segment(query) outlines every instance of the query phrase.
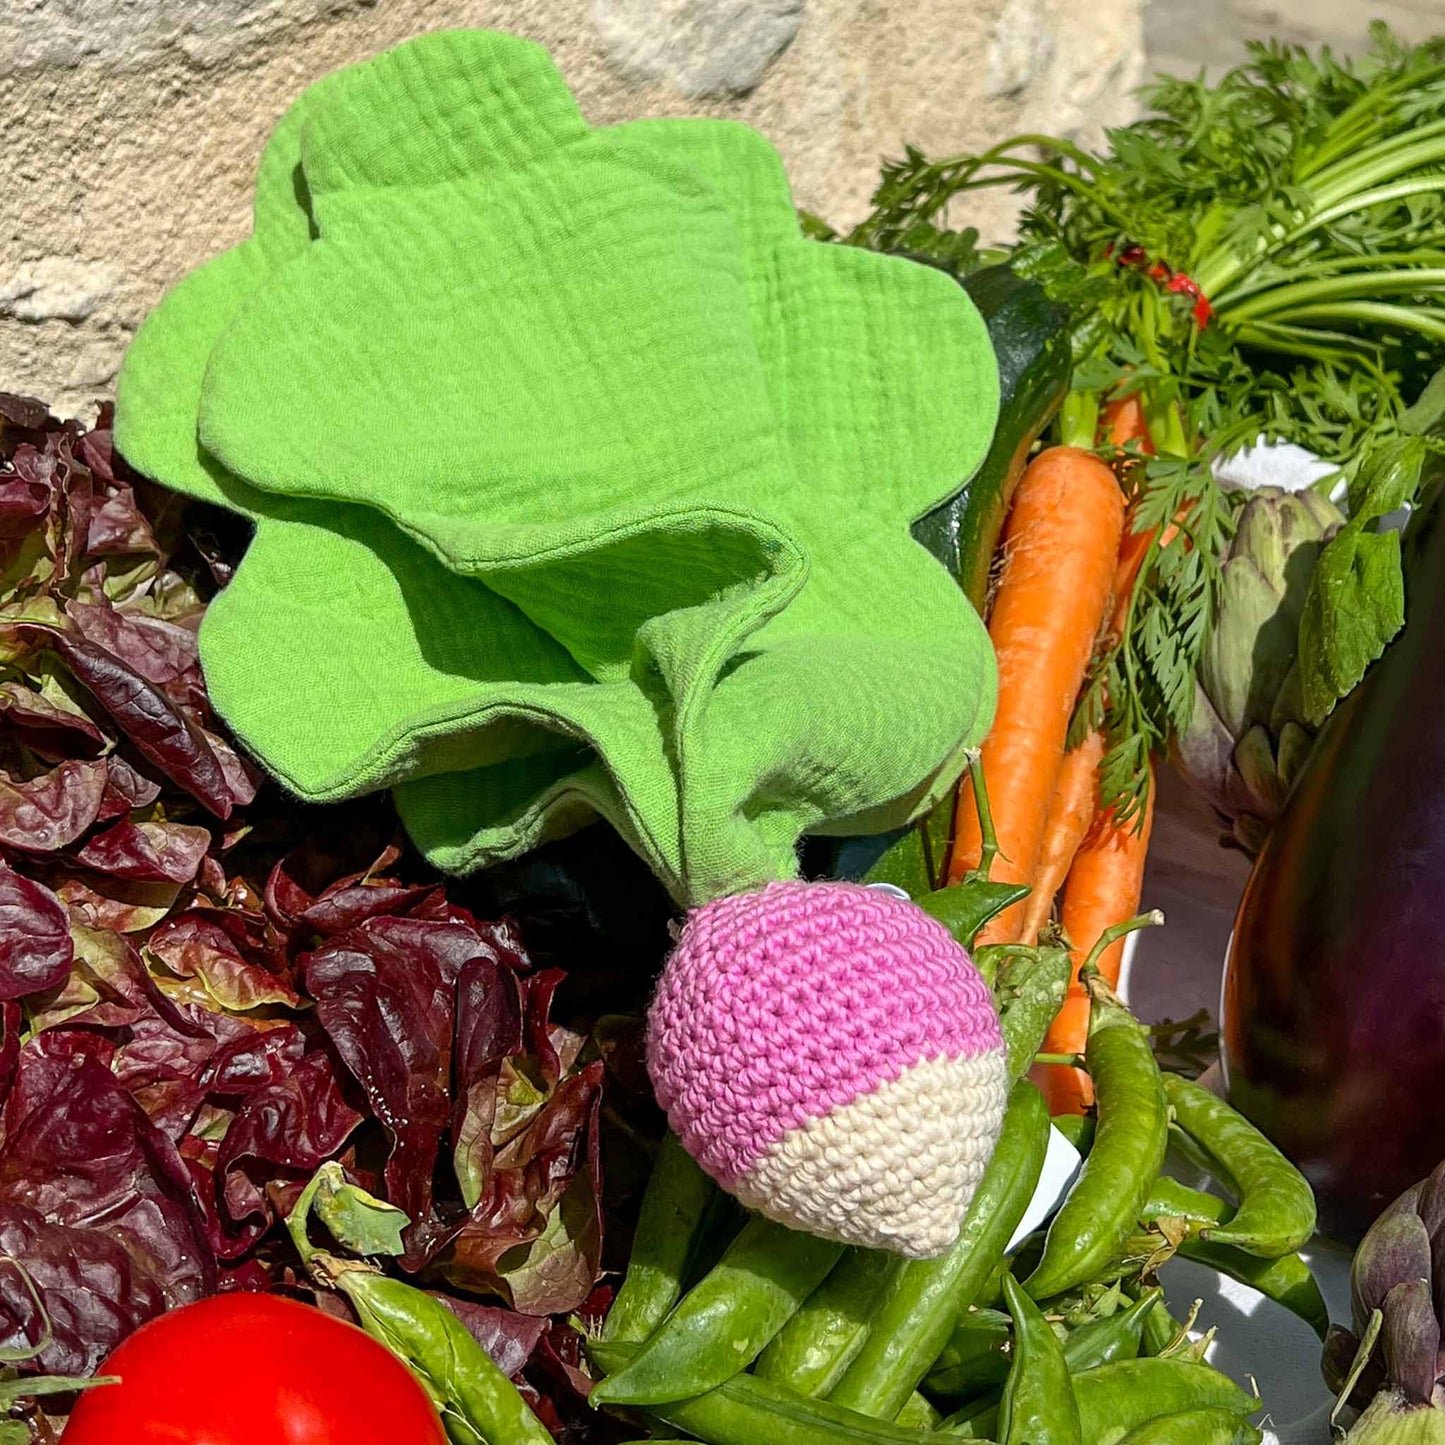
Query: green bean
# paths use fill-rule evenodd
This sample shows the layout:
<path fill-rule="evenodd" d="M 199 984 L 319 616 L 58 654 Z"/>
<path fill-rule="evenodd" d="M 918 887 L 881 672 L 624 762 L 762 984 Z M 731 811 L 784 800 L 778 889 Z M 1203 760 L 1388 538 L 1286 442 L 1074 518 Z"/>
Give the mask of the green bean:
<path fill-rule="evenodd" d="M 694 1399 L 661 1403 L 648 1412 L 661 1423 L 717 1445 L 928 1445 L 940 1437 L 843 1409 L 827 1401 L 810 1400 L 744 1372 Z M 637 1353 L 637 1346 L 596 1341 L 586 1346 L 590 1359 L 602 1370 L 624 1370 Z"/>
<path fill-rule="evenodd" d="M 1027 1074 L 1048 1030 L 1064 1000 L 1071 972 L 1071 961 L 1067 950 L 1046 947 L 1032 950 L 1033 957 L 1019 951 L 1000 968 L 1001 1027 L 1007 1053 L 1007 1066 L 1011 1077 L 1020 1078 Z"/>
<path fill-rule="evenodd" d="M 1060 1343 L 1037 1306 L 1008 1274 L 1003 1281 L 1005 1297 L 1014 1322 L 1014 1360 L 1002 1398 L 999 1415 L 1003 1445 L 1081 1445 L 1081 1427 L 1068 1370 Z"/>
<path fill-rule="evenodd" d="M 627 1366 L 593 1389 L 592 1403 L 654 1405 L 704 1394 L 750 1365 L 836 1264 L 844 1247 L 755 1216 L 729 1246 L 717 1266 L 687 1294 L 657 1330 L 643 1344 Z"/>
<path fill-rule="evenodd" d="M 1307 1323 L 1323 1341 L 1328 1331 L 1329 1321 L 1328 1309 L 1317 1282 L 1305 1261 L 1297 1253 L 1266 1260 L 1230 1246 L 1203 1239 L 1181 1242 L 1178 1254 L 1214 1269 L 1255 1289 L 1268 1298 L 1282 1305 Z"/>
<path fill-rule="evenodd" d="M 757 1376 L 808 1397 L 826 1396 L 865 1343 L 871 1318 L 903 1266 L 903 1258 L 878 1251 L 851 1248 L 760 1355 L 753 1370 Z"/>
<path fill-rule="evenodd" d="M 968 1309 L 958 1322 L 948 1342 L 925 1380 L 931 1394 L 957 1398 L 1003 1383 L 1008 1374 L 1010 1361 L 1008 1348 L 1011 1337 L 1011 1322 L 1008 1315 L 989 1309 Z"/>
<path fill-rule="evenodd" d="M 1206 1409 L 1161 1416 L 1145 1422 L 1126 1435 L 1120 1445 L 1257 1445 L 1263 1438 L 1261 1431 L 1232 1412 Z"/>
<path fill-rule="evenodd" d="M 681 1296 L 686 1272 L 716 1187 L 670 1132 L 661 1143 L 643 1199 L 626 1276 L 605 1320 L 602 1335 L 603 1339 L 641 1343 L 659 1326 Z"/>
<path fill-rule="evenodd" d="M 1125 1008 L 1102 985 L 1090 983 L 1094 991 L 1085 1061 L 1094 1084 L 1098 1114 L 1095 1143 L 1070 1194 L 1050 1225 L 1041 1262 L 1023 1286 L 1035 1298 L 1053 1297 L 1092 1279 L 1114 1259 L 1131 1230 L 1163 1161 L 1167 1138 L 1167 1110 L 1159 1071 L 1147 1036 Z"/>
<path fill-rule="evenodd" d="M 1074 1377 L 1073 1384 L 1085 1445 L 1117 1445 L 1132 1429 L 1157 1416 L 1206 1409 L 1225 1410 L 1242 1417 L 1256 1412 L 1260 1402 L 1240 1389 L 1233 1381 L 1206 1365 L 1177 1359 L 1141 1358 L 1105 1365 Z"/>
<path fill-rule="evenodd" d="M 491 1445 L 504 1440 L 509 1445 L 553 1445 L 553 1439 L 527 1405 L 518 1391 L 453 1312 L 422 1290 L 363 1268 L 348 1268 L 336 1274 L 335 1285 L 347 1294 L 363 1327 L 409 1366 L 436 1404 L 451 1439 L 459 1445 Z"/>
<path fill-rule="evenodd" d="M 1165 1075 L 1164 1086 L 1178 1126 L 1220 1164 L 1237 1187 L 1239 1203 L 1234 1215 L 1224 1226 L 1207 1229 L 1205 1237 L 1218 1244 L 1230 1245 L 1261 1257 L 1273 1258 L 1294 1253 L 1312 1237 L 1317 1220 L 1314 1196 L 1306 1179 L 1262 1133 L 1227 1103 L 1196 1083 L 1175 1075 Z"/>
<path fill-rule="evenodd" d="M 839 1404 L 879 1418 L 892 1418 L 917 1387 L 942 1350 L 963 1310 L 971 1303 L 1001 1257 L 1032 1196 L 1041 1172 L 1048 1139 L 1048 1114 L 1041 1095 L 1031 1083 L 1021 1080 L 1013 1086 L 998 1143 L 970 1204 L 957 1243 L 939 1259 L 906 1262 L 880 1308 L 863 1347 L 829 1397 Z"/>

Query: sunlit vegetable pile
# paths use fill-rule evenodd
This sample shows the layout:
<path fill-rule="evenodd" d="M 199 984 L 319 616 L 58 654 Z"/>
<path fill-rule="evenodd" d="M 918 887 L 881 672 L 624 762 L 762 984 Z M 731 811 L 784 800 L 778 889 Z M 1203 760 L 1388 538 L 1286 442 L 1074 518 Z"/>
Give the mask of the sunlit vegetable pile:
<path fill-rule="evenodd" d="M 0 397 L 0 711 L 0 993 L 5 1038 L 0 1058 L 0 1248 L 19 1268 L 0 1270 L 0 1348 L 32 1353 L 24 1368 L 62 1375 L 89 1374 L 125 1335 L 158 1313 L 215 1291 L 307 1287 L 278 1222 L 326 1160 L 400 1211 L 406 1227 L 389 1250 L 402 1274 L 425 1277 L 513 1373 L 536 1354 L 541 1375 L 579 1403 L 549 1337 L 549 1316 L 582 1308 L 601 1268 L 599 1116 L 603 1064 L 595 1043 L 551 1018 L 562 971 L 535 967 L 515 923 L 479 920 L 397 850 L 386 803 L 309 813 L 257 781 L 210 714 L 195 651 L 195 629 L 238 538 L 212 535 L 223 522 L 138 481 L 112 453 L 105 418 L 88 432 L 19 397 Z M 579 904 L 552 889 L 536 906 L 543 948 L 590 938 Z M 547 863 L 530 870 L 548 893 Z"/>

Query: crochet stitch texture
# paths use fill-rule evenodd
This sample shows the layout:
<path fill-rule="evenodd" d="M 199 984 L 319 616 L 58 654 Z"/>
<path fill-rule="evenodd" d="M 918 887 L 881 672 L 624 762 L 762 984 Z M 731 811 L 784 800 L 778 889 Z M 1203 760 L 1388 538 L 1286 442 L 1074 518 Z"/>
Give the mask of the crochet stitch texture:
<path fill-rule="evenodd" d="M 821 1236 L 920 1257 L 935 1255 L 951 1244 L 998 1135 L 1007 1083 L 1000 1028 L 987 986 L 947 930 L 910 903 L 856 884 L 779 882 L 753 893 L 729 896 L 692 911 L 659 985 L 650 1014 L 648 1063 L 655 1090 L 674 1130 L 706 1171 L 753 1209 Z"/>

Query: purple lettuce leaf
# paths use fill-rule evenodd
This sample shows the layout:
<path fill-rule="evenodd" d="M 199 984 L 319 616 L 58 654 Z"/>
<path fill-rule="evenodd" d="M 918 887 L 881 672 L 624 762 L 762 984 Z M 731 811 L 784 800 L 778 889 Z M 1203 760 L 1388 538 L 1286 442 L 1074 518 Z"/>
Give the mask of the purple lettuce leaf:
<path fill-rule="evenodd" d="M 0 847 L 35 853 L 54 852 L 74 844 L 95 822 L 104 799 L 108 771 L 104 760 L 71 759 L 34 778 L 22 781 L 0 771 Z"/>
<path fill-rule="evenodd" d="M 67 912 L 53 893 L 39 883 L 20 875 L 0 861 L 0 999 L 9 1000 L 60 986 L 68 978 L 74 951 Z"/>

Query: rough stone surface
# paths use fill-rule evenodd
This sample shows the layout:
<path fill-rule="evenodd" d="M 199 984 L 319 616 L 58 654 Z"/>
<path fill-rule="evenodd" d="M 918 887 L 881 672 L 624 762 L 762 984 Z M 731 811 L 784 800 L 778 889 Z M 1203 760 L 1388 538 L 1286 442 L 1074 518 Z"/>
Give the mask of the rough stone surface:
<path fill-rule="evenodd" d="M 802 18 L 804 0 L 594 0 L 592 15 L 607 54 L 621 69 L 643 81 L 666 81 L 690 97 L 743 94 L 757 86 L 770 62 L 793 40 Z"/>
<path fill-rule="evenodd" d="M 0 0 L 0 72 L 40 66 L 70 66 L 94 56 L 113 68 L 142 65 L 171 51 L 201 66 L 219 63 L 255 44 L 299 24 L 377 2 L 373 0 Z"/>
<path fill-rule="evenodd" d="M 1148 0 L 1146 38 L 1150 73 L 1193 74 L 1203 68 L 1213 76 L 1244 60 L 1246 41 L 1274 39 L 1315 47 L 1326 43 L 1342 54 L 1358 54 L 1367 46 L 1369 22 L 1381 19 L 1409 42 L 1418 42 L 1445 31 L 1445 0 Z"/>
<path fill-rule="evenodd" d="M 328 71 L 428 29 L 486 25 L 527 35 L 547 45 L 595 123 L 646 115 L 702 113 L 737 117 L 757 126 L 780 147 L 800 204 L 842 225 L 863 215 L 882 159 L 912 142 L 937 155 L 977 149 L 1019 130 L 1052 130 L 1082 138 L 1129 118 L 1142 69 L 1141 0 L 808 0 L 578 0 L 49 0 L 0 0 L 0 150 L 8 164 L 0 201 L 0 288 L 8 296 L 20 278 L 61 258 L 105 270 L 111 284 L 41 285 L 0 305 L 0 387 L 29 391 L 81 413 L 108 390 L 127 340 L 146 311 L 185 271 L 246 235 L 254 166 L 271 126 L 303 86 Z M 797 30 L 745 95 L 699 99 L 683 92 L 708 76 L 747 80 L 729 25 L 713 26 L 707 16 L 745 12 L 769 18 L 768 55 L 784 43 L 790 13 Z M 642 18 L 653 28 L 654 79 L 638 78 L 638 50 L 622 65 L 597 6 Z M 971 201 L 966 216 L 989 240 L 1006 237 L 1017 209 L 1010 196 L 988 194 Z M 722 51 L 694 60 L 656 38 L 689 26 Z M 760 19 L 747 52 L 758 63 Z"/>
<path fill-rule="evenodd" d="M 110 295 L 116 280 L 114 272 L 105 264 L 61 256 L 45 256 L 33 262 L 21 265 L 8 280 L 0 284 L 0 314 L 7 314 L 23 322 L 38 322 L 54 319 L 77 322 L 89 318 Z"/>
<path fill-rule="evenodd" d="M 1006 0 L 991 36 L 988 53 L 987 88 L 991 96 L 1012 95 L 1020 93 L 1048 62 L 1053 52 L 1053 36 L 1048 26 L 1043 0 Z"/>

